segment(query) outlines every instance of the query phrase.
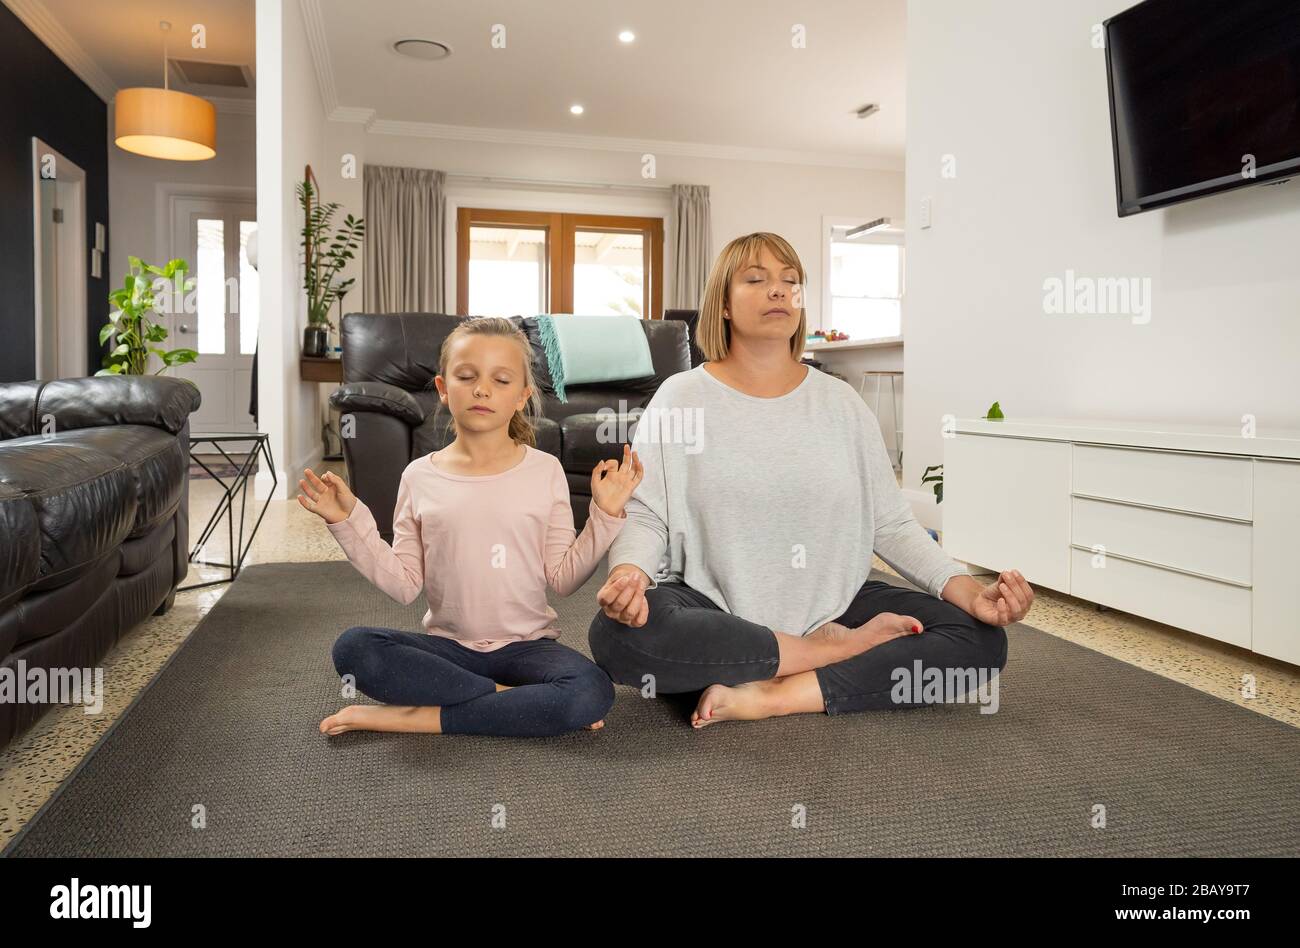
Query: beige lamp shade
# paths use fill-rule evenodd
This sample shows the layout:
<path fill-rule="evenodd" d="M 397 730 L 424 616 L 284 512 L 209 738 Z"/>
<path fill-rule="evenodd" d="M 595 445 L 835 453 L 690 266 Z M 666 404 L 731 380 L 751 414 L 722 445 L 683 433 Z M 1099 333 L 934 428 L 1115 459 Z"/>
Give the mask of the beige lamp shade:
<path fill-rule="evenodd" d="M 115 143 L 123 150 L 155 158 L 186 161 L 206 160 L 215 156 L 216 110 L 212 103 L 202 98 L 173 90 L 140 87 L 118 90 L 115 99 Z"/>

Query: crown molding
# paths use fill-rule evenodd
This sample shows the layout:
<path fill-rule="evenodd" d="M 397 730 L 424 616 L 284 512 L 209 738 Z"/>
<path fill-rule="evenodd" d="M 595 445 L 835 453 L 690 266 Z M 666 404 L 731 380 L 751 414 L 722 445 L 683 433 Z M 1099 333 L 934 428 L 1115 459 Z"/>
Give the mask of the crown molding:
<path fill-rule="evenodd" d="M 94 61 L 61 25 L 41 0 L 3 0 L 6 6 L 71 70 L 99 97 L 107 103 L 112 101 L 118 89 L 116 84 Z"/>
<path fill-rule="evenodd" d="M 325 115 L 329 117 L 336 111 L 339 105 L 320 4 L 320 0 L 299 0 L 310 54 L 316 75 L 318 87 Z"/>
<path fill-rule="evenodd" d="M 327 116 L 330 121 L 353 124 L 361 124 L 368 130 L 376 118 L 376 111 L 372 109 L 340 106 L 336 106 Z"/>
<path fill-rule="evenodd" d="M 373 109 L 338 107 L 329 117 L 333 121 L 359 123 L 371 134 L 430 139 L 540 147 L 572 148 L 590 151 L 609 151 L 725 160 L 893 171 L 903 171 L 904 159 L 885 156 L 841 154 L 830 152 L 791 150 L 660 140 L 577 135 L 569 133 L 541 132 L 378 119 Z"/>

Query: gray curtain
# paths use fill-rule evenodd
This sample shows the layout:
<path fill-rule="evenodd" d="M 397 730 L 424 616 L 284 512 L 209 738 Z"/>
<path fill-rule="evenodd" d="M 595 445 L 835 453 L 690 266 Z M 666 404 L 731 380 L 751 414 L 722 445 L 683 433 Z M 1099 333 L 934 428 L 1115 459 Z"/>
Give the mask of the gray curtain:
<path fill-rule="evenodd" d="M 444 312 L 444 283 L 445 172 L 426 169 L 380 166 L 365 164 L 363 177 L 366 232 L 364 252 L 364 309 L 369 313 L 414 312 Z"/>
<path fill-rule="evenodd" d="M 666 308 L 679 309 L 698 309 L 711 265 L 711 239 L 709 187 L 701 185 L 671 185 L 672 209 L 669 224 L 674 255 L 673 280 Z"/>

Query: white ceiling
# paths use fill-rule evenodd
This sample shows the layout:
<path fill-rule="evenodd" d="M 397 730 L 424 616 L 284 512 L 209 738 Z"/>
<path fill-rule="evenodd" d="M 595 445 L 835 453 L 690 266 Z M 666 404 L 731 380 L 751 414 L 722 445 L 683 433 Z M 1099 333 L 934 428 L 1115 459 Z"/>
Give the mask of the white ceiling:
<path fill-rule="evenodd" d="M 821 153 L 846 158 L 902 160 L 904 148 L 904 52 L 905 0 L 620 0 L 484 0 L 437 4 L 424 0 L 306 0 L 302 3 L 328 113 L 361 121 L 428 124 Z M 451 58 L 425 62 L 396 54 L 390 46 L 401 38 L 435 39 L 453 47 Z M 805 28 L 806 48 L 792 48 L 792 28 L 799 23 Z M 492 48 L 493 25 L 505 26 L 505 48 Z M 882 111 L 860 120 L 854 110 L 873 101 Z M 638 34 L 632 45 L 616 40 L 622 28 Z M 580 117 L 568 113 L 575 101 L 586 109 Z"/>
<path fill-rule="evenodd" d="M 373 130 L 436 137 L 489 137 L 500 129 L 531 140 L 589 144 L 605 139 L 624 147 L 681 143 L 692 153 L 900 168 L 904 152 L 905 0 L 515 0 L 283 0 L 300 5 L 326 112 L 336 120 L 361 122 Z M 4 0 L 96 89 L 108 99 L 118 87 L 160 84 L 162 48 L 158 20 L 171 21 L 170 56 L 254 66 L 254 0 Z M 398 38 L 436 39 L 453 47 L 450 59 L 429 62 L 400 56 L 390 48 Z M 174 84 L 176 88 L 229 101 L 253 98 L 253 90 Z M 191 25 L 205 25 L 207 49 L 190 48 Z M 866 103 L 877 103 L 882 111 L 864 120 L 853 113 Z M 505 26 L 505 49 L 491 45 L 495 24 Z M 794 26 L 803 26 L 806 48 L 791 46 Z M 638 34 L 632 45 L 616 40 L 623 28 Z M 580 117 L 568 112 L 574 102 L 586 108 Z"/>
<path fill-rule="evenodd" d="M 167 36 L 168 57 L 243 65 L 255 73 L 254 0 L 23 0 L 4 1 L 104 98 L 110 98 L 117 89 L 135 86 L 162 86 L 163 34 L 157 24 L 164 19 L 173 25 Z M 183 84 L 173 71 L 171 87 L 210 97 L 253 100 L 255 89 Z M 203 24 L 206 48 L 192 48 L 193 25 Z"/>

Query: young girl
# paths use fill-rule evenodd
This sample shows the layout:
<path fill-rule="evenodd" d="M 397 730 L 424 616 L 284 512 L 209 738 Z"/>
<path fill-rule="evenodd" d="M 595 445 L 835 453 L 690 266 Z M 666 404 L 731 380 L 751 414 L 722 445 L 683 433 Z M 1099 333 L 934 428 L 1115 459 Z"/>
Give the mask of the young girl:
<path fill-rule="evenodd" d="M 358 689 L 384 705 L 351 705 L 321 721 L 320 730 L 330 736 L 355 729 L 543 737 L 583 728 L 599 729 L 615 697 L 609 677 L 585 656 L 555 641 L 559 634 L 546 595 L 547 585 L 565 597 L 585 584 L 625 522 L 624 505 L 643 476 L 641 461 L 625 444 L 622 461 L 602 461 L 593 468 L 591 514 L 581 534 L 576 534 L 565 473 L 558 458 L 537 449 L 531 418 L 540 414 L 541 399 L 533 382 L 531 347 L 524 334 L 506 319 L 486 318 L 463 321 L 443 342 L 435 384 L 455 426 L 455 439 L 445 448 L 411 462 L 400 477 L 391 547 L 381 539 L 371 512 L 337 475 L 305 472 L 299 503 L 322 518 L 355 567 L 382 591 L 404 604 L 425 593 L 429 605 L 421 633 L 369 627 L 346 629 L 332 649 L 339 676 L 352 675 Z"/>

